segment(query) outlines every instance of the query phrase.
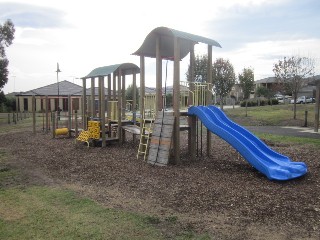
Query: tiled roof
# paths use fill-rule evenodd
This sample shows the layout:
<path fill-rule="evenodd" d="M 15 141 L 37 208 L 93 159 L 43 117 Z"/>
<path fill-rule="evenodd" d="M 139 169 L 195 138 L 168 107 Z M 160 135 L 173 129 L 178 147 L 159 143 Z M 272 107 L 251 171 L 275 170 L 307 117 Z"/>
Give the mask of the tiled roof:
<path fill-rule="evenodd" d="M 58 83 L 54 83 L 46 86 L 31 90 L 24 92 L 17 93 L 14 95 L 19 96 L 30 96 L 34 95 L 43 96 L 57 96 L 58 94 Z M 59 82 L 59 95 L 62 96 L 66 96 L 70 95 L 75 96 L 81 96 L 83 87 L 65 80 L 64 80 L 64 81 Z M 89 97 L 91 94 L 91 90 L 89 87 L 86 91 L 86 93 Z M 98 89 L 96 86 L 95 91 L 95 95 L 98 95 Z M 105 88 L 105 95 L 107 95 L 107 88 Z"/>

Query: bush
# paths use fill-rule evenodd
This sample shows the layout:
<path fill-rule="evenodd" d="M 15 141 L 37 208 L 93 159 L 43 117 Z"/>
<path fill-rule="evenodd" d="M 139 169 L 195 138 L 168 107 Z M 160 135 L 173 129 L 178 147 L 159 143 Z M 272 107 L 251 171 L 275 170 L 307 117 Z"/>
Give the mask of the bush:
<path fill-rule="evenodd" d="M 279 103 L 277 99 L 269 99 L 271 100 L 264 99 L 260 99 L 260 106 L 273 105 L 277 105 Z M 252 107 L 259 106 L 259 100 L 257 99 L 251 99 L 249 100 L 248 101 L 247 107 L 248 105 L 248 107 Z M 240 105 L 241 107 L 245 107 L 246 105 L 246 101 L 241 101 Z"/>

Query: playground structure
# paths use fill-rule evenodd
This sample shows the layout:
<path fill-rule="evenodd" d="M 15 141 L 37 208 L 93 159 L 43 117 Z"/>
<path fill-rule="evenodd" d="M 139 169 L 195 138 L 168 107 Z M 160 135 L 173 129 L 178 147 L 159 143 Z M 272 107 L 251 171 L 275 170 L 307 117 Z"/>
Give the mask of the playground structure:
<path fill-rule="evenodd" d="M 164 27 L 159 27 L 150 32 L 142 45 L 134 54 L 140 56 L 140 68 L 133 63 L 126 63 L 97 68 L 91 71 L 87 76 L 83 77 L 82 110 L 82 121 L 83 133 L 78 139 L 89 144 L 89 139 L 95 139 L 101 142 L 101 146 L 105 147 L 107 142 L 116 140 L 123 144 L 125 137 L 125 131 L 140 134 L 140 143 L 138 153 L 143 153 L 146 157 L 148 145 L 150 141 L 150 150 L 148 158 L 148 162 L 154 165 L 166 165 L 169 160 L 170 150 L 173 150 L 172 164 L 180 163 L 180 130 L 188 130 L 188 145 L 190 160 L 195 160 L 196 154 L 197 122 L 198 118 L 207 127 L 207 155 L 210 155 L 211 139 L 211 134 L 214 133 L 221 137 L 237 149 L 248 162 L 270 179 L 287 180 L 304 175 L 308 169 L 304 163 L 293 163 L 286 157 L 274 152 L 259 141 L 252 143 L 257 138 L 247 131 L 232 122 L 215 109 L 210 107 L 206 108 L 200 106 L 212 106 L 212 56 L 212 46 L 221 47 L 219 43 L 214 40 Z M 173 111 L 165 113 L 162 88 L 162 59 L 173 61 L 174 66 L 173 73 Z M 207 82 L 193 82 L 195 62 L 194 45 L 200 42 L 208 45 L 208 51 Z M 145 93 L 145 57 L 156 58 L 156 94 L 148 96 Z M 180 80 L 180 61 L 190 53 L 189 76 L 188 82 L 182 84 Z M 136 73 L 140 73 L 140 97 L 139 101 L 140 115 L 140 128 L 129 129 L 127 124 L 136 124 L 137 120 L 136 77 Z M 95 78 L 98 78 L 99 100 L 98 109 L 96 109 L 94 100 L 87 99 L 86 92 L 86 80 L 91 79 L 91 96 L 94 96 L 95 86 Z M 125 83 L 127 75 L 133 75 L 133 101 L 128 104 L 125 97 Z M 154 128 L 145 128 L 146 113 L 155 115 Z M 127 121 L 125 111 L 128 105 L 132 108 L 132 119 Z M 180 117 L 188 117 L 188 128 L 182 127 L 180 123 Z M 105 95 L 104 78 L 107 77 L 107 84 L 108 94 L 106 100 Z M 181 85 L 187 89 L 188 95 L 181 93 Z M 111 131 L 116 128 L 116 137 L 111 137 Z M 95 120 L 100 124 L 94 130 L 91 125 L 96 125 Z M 106 112 L 106 101 L 108 105 Z M 111 79 L 114 80 L 111 86 Z"/>
<path fill-rule="evenodd" d="M 96 119 L 100 121 L 100 125 L 101 137 L 95 139 L 101 142 L 101 146 L 105 147 L 107 141 L 118 141 L 122 144 L 124 142 L 125 134 L 122 127 L 127 124 L 136 123 L 137 102 L 136 95 L 136 76 L 140 71 L 139 67 L 132 63 L 123 63 L 121 64 L 111 65 L 97 68 L 93 70 L 86 76 L 82 78 L 83 82 L 82 106 L 83 130 L 88 129 L 89 132 L 86 119 L 92 120 Z M 95 78 L 98 78 L 98 87 L 99 97 L 97 110 L 94 99 L 87 98 L 86 93 L 86 82 L 89 78 L 91 81 L 91 96 L 94 96 L 95 86 Z M 133 75 L 133 101 L 127 102 L 125 97 L 126 75 Z M 126 120 L 126 109 L 131 108 L 132 112 L 132 120 Z M 90 138 L 90 134 L 85 137 L 83 132 L 83 136 L 79 136 L 78 140 L 88 142 L 88 138 Z M 108 91 L 107 98 L 105 96 L 105 77 L 107 77 L 107 87 Z M 116 127 L 117 131 L 113 131 Z"/>
<path fill-rule="evenodd" d="M 140 56 L 140 86 L 142 90 L 145 85 L 144 73 L 145 65 L 145 57 L 149 57 L 156 58 L 156 106 L 157 118 L 155 122 L 160 124 L 154 127 L 154 132 L 159 132 L 156 137 L 156 153 L 149 154 L 148 162 L 155 164 L 163 163 L 166 164 L 167 154 L 162 158 L 157 158 L 164 153 L 159 152 L 165 148 L 165 153 L 169 152 L 165 146 L 172 145 L 174 156 L 174 163 L 180 163 L 180 117 L 188 115 L 189 128 L 188 143 L 189 154 L 192 160 L 195 160 L 196 146 L 196 125 L 197 117 L 204 122 L 207 129 L 207 154 L 210 155 L 211 137 L 211 132 L 216 133 L 230 143 L 234 147 L 258 170 L 264 174 L 270 179 L 286 180 L 298 177 L 304 175 L 307 171 L 307 166 L 303 163 L 293 163 L 288 158 L 278 154 L 272 155 L 273 151 L 267 146 L 265 152 L 261 149 L 254 151 L 253 146 L 246 142 L 257 138 L 250 134 L 242 128 L 237 128 L 238 125 L 226 121 L 222 121 L 213 114 L 203 113 L 203 109 L 197 107 L 189 108 L 187 115 L 180 111 L 181 102 L 180 91 L 180 60 L 190 53 L 190 57 L 188 87 L 189 91 L 188 101 L 188 105 L 199 106 L 212 105 L 212 46 L 221 47 L 219 43 L 214 40 L 164 27 L 160 27 L 155 29 L 148 34 L 141 47 L 132 54 Z M 167 115 L 163 109 L 162 92 L 162 59 L 172 60 L 174 62 L 173 87 L 173 118 Z M 207 83 L 193 83 L 195 62 L 194 45 L 200 42 L 208 45 Z M 219 129 L 226 127 L 225 133 L 219 135 Z M 145 94 L 141 90 L 141 100 L 142 102 Z M 247 152 L 258 155 L 252 158 Z M 260 140 L 256 142 L 260 146 L 264 146 Z M 238 144 L 242 144 L 243 148 L 238 148 Z M 222 124 L 215 126 L 215 121 Z M 265 156 L 265 158 L 260 158 L 260 155 Z M 227 130 L 231 129 L 229 133 Z"/>

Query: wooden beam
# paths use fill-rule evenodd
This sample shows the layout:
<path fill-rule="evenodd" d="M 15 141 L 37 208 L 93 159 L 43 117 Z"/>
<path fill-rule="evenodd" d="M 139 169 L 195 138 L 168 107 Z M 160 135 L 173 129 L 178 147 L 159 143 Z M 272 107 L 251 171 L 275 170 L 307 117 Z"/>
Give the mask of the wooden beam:
<path fill-rule="evenodd" d="M 121 142 L 122 144 L 122 138 L 121 140 L 122 135 L 121 130 L 122 132 L 121 121 L 122 123 L 122 118 L 121 113 L 122 113 L 121 109 L 122 105 L 121 88 L 121 77 L 122 73 L 121 69 L 119 69 L 118 74 L 118 103 L 117 108 L 118 106 L 118 128 L 117 132 L 120 144 Z"/>
<path fill-rule="evenodd" d="M 207 82 L 211 88 L 212 84 L 212 46 L 210 45 L 208 45 L 208 58 L 207 75 Z M 210 156 L 211 152 L 212 134 L 210 130 L 208 128 L 207 131 L 207 156 Z M 207 91 L 206 94 L 206 101 L 207 105 L 212 105 L 212 97 L 211 92 Z"/>
<path fill-rule="evenodd" d="M 35 95 L 33 95 L 32 98 L 32 109 L 33 125 L 33 134 L 36 134 L 36 102 Z"/>
<path fill-rule="evenodd" d="M 188 119 L 188 124 L 190 128 L 190 131 L 188 131 L 188 137 L 189 155 L 191 159 L 191 161 L 195 161 L 196 157 L 196 117 L 194 116 L 189 116 Z M 190 43 L 190 55 L 189 74 L 189 79 L 188 77 L 189 85 L 189 89 L 188 106 L 193 105 L 193 96 L 192 91 L 194 94 L 194 86 L 192 83 L 194 80 L 195 57 L 194 50 L 194 43 Z"/>
<path fill-rule="evenodd" d="M 180 40 L 178 37 L 174 37 L 174 67 L 173 88 L 173 107 L 175 120 L 174 129 L 174 139 L 173 144 L 174 150 L 173 148 L 174 154 L 174 164 L 176 164 L 180 163 L 180 108 L 179 110 L 180 104 Z"/>
<path fill-rule="evenodd" d="M 87 108 L 87 104 L 86 87 L 86 79 L 84 78 L 82 79 L 83 83 L 82 98 L 82 126 L 83 124 L 82 128 L 85 129 L 87 129 L 87 121 L 86 116 Z"/>
<path fill-rule="evenodd" d="M 136 123 L 136 109 L 137 111 L 136 107 L 137 103 L 136 95 L 137 91 L 136 86 L 136 71 L 134 68 L 133 73 L 133 99 L 132 106 L 133 118 L 132 120 L 135 125 Z"/>
<path fill-rule="evenodd" d="M 122 120 L 126 119 L 125 118 L 126 102 L 126 97 L 125 92 L 126 94 L 126 89 L 125 85 L 126 87 L 125 81 L 126 77 L 125 79 L 125 74 L 123 74 L 122 77 L 122 97 L 121 95 L 122 99 L 121 101 L 122 103 L 122 111 L 121 116 L 122 114 Z"/>
<path fill-rule="evenodd" d="M 156 38 L 156 108 L 156 112 L 161 111 L 163 107 L 162 94 L 162 65 L 161 50 L 160 45 L 161 47 L 161 39 L 159 34 Z"/>
<path fill-rule="evenodd" d="M 45 133 L 48 133 L 49 127 L 49 102 L 48 95 L 46 95 L 45 100 L 45 104 L 46 108 L 45 112 L 46 116 L 46 121 L 45 119 L 46 123 L 46 128 Z"/>
<path fill-rule="evenodd" d="M 116 101 L 117 97 L 115 96 L 117 96 L 116 85 L 116 75 L 117 74 L 113 73 L 113 101 Z"/>
<path fill-rule="evenodd" d="M 108 77 L 107 88 L 108 88 L 107 103 L 108 104 L 107 107 L 107 115 L 108 119 L 110 119 L 111 113 L 111 109 L 109 103 L 110 100 L 111 102 L 111 74 L 109 74 Z"/>
<path fill-rule="evenodd" d="M 144 56 L 140 56 L 140 104 L 140 118 L 142 122 L 142 120 L 144 111 L 144 107 L 145 89 L 145 58 Z M 141 121 L 140 123 L 142 123 Z"/>
<path fill-rule="evenodd" d="M 100 81 L 100 76 L 98 79 L 98 104 L 97 109 L 98 107 L 97 111 L 99 115 L 99 118 L 101 118 L 102 114 L 101 110 L 101 106 L 102 96 L 101 97 L 102 93 L 102 89 L 101 84 L 102 81 Z"/>
<path fill-rule="evenodd" d="M 102 140 L 102 147 L 106 147 L 106 138 L 105 121 L 105 111 L 106 113 L 105 104 L 105 96 L 104 77 L 100 76 L 102 77 L 99 77 L 100 94 L 101 98 L 99 99 L 100 103 L 100 110 L 101 114 L 100 119 L 101 117 L 101 122 Z"/>
<path fill-rule="evenodd" d="M 71 100 L 72 102 L 71 97 L 71 95 L 68 95 L 68 137 L 71 138 L 71 134 L 72 122 L 72 117 L 71 119 L 72 114 L 72 110 L 71 107 L 72 109 L 71 105 L 72 107 Z"/>
<path fill-rule="evenodd" d="M 92 77 L 91 80 L 91 103 L 90 101 L 91 105 L 91 117 L 95 117 L 96 113 L 95 104 L 95 78 Z"/>

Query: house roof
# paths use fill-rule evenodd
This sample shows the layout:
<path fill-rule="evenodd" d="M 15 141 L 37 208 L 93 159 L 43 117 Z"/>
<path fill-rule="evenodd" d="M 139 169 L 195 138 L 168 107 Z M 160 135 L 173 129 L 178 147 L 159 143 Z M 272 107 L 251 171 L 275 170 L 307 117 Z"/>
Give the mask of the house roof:
<path fill-rule="evenodd" d="M 267 83 L 272 83 L 276 82 L 276 78 L 274 77 L 268 77 L 266 78 L 265 78 L 255 81 L 256 84 Z"/>
<path fill-rule="evenodd" d="M 59 95 L 73 95 L 78 92 L 80 92 L 82 91 L 82 87 L 78 85 L 65 80 L 58 83 L 54 83 L 46 86 L 34 89 L 29 91 L 17 93 L 16 96 L 29 96 L 33 95 L 50 96 L 57 96 L 58 94 L 58 85 L 59 87 Z"/>
<path fill-rule="evenodd" d="M 276 82 L 276 78 L 274 77 L 268 77 L 266 78 L 265 78 L 255 81 L 256 84 L 267 83 L 272 83 Z M 319 83 L 320 83 L 320 75 L 316 75 L 313 77 L 311 77 L 307 79 L 309 83 L 307 84 L 310 85 L 315 85 Z"/>
<path fill-rule="evenodd" d="M 54 83 L 46 86 L 23 92 L 16 93 L 15 96 L 30 96 L 34 95 L 39 96 L 57 96 L 58 94 L 58 83 Z M 82 94 L 83 87 L 65 80 L 60 82 L 59 83 L 59 95 L 62 96 L 69 96 L 67 95 L 76 96 L 81 96 Z M 87 88 L 86 91 L 86 95 L 89 96 L 91 95 L 91 88 Z M 99 95 L 99 88 L 95 86 L 95 96 Z M 105 95 L 107 96 L 108 92 L 107 88 L 105 88 Z"/>
<path fill-rule="evenodd" d="M 130 75 L 134 73 L 140 73 L 140 68 L 136 65 L 132 63 L 121 63 L 123 64 L 118 64 L 100 67 L 94 69 L 88 74 L 84 77 L 83 76 L 84 79 L 89 78 L 106 76 L 112 73 L 118 74 L 118 73 L 121 69 L 121 73 L 125 75 Z"/>
<path fill-rule="evenodd" d="M 165 59 L 172 60 L 174 56 L 174 38 L 177 37 L 180 39 L 180 58 L 183 59 L 190 51 L 190 45 L 199 43 L 199 42 L 207 44 L 213 46 L 221 48 L 221 45 L 215 40 L 200 36 L 184 32 L 169 28 L 165 27 L 158 27 L 153 30 L 148 34 L 140 48 L 132 54 L 134 55 L 150 57 L 155 58 L 156 56 L 156 40 L 159 35 L 160 37 L 160 52 L 161 58 Z"/>
<path fill-rule="evenodd" d="M 315 75 L 317 76 L 314 76 L 310 82 L 307 84 L 310 85 L 315 86 L 320 84 L 320 75 Z"/>

